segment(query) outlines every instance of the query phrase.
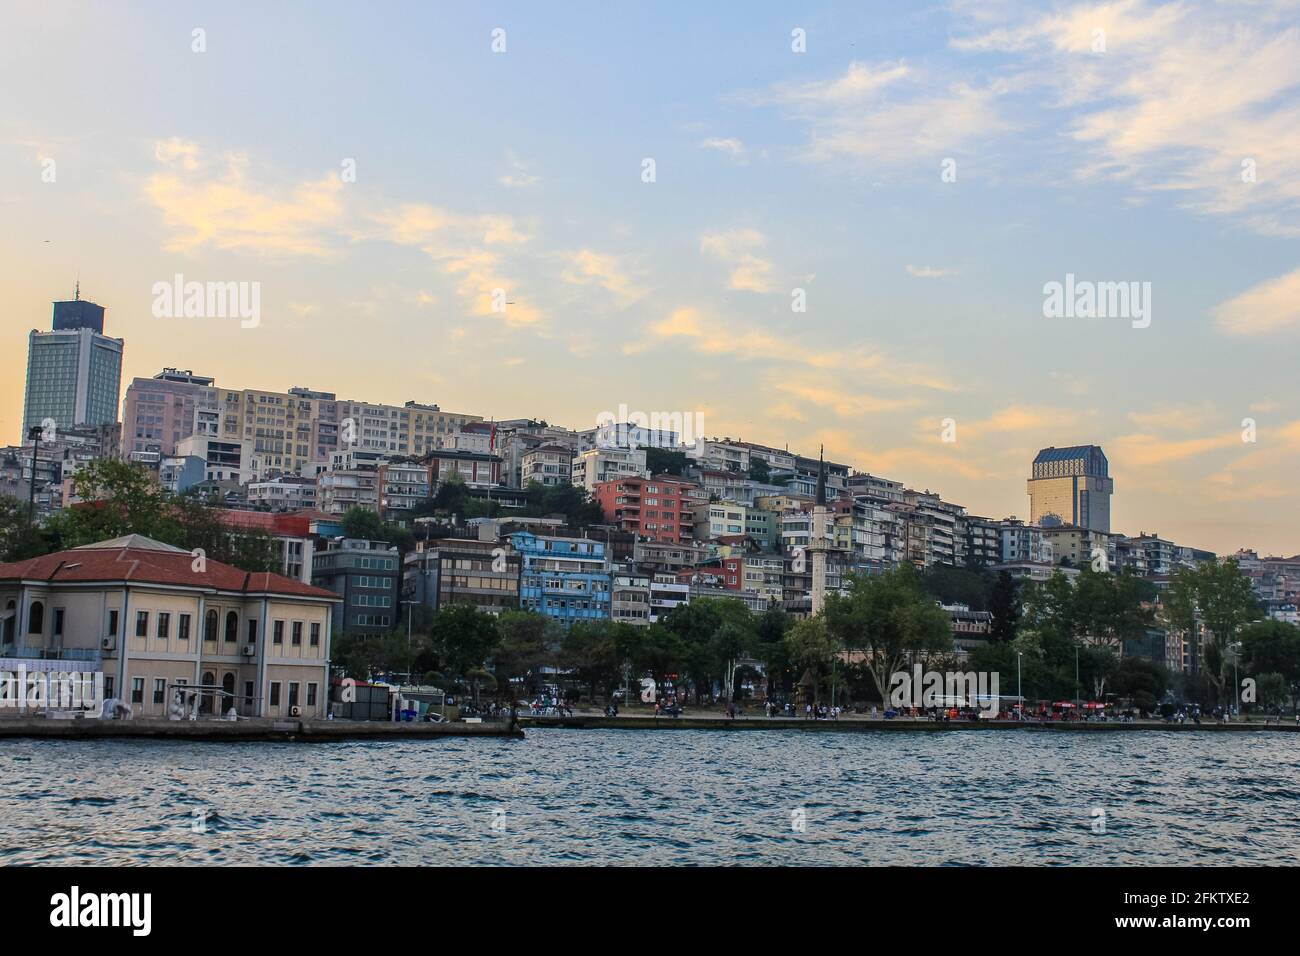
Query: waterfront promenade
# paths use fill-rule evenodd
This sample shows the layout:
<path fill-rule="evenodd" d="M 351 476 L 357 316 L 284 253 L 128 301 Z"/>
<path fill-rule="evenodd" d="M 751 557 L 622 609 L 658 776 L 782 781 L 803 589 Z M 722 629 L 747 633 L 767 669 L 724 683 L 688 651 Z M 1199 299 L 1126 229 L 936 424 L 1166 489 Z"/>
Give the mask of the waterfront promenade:
<path fill-rule="evenodd" d="M 837 719 L 809 719 L 758 715 L 731 717 L 704 710 L 673 717 L 631 713 L 609 718 L 598 712 L 576 712 L 571 716 L 520 714 L 518 723 L 523 727 L 548 727 L 578 729 L 643 729 L 647 730 L 702 729 L 746 731 L 753 730 L 796 730 L 814 732 L 858 732 L 1035 731 L 1096 732 L 1165 731 L 1252 732 L 1262 731 L 1300 733 L 1300 726 L 1293 722 L 1267 724 L 1262 721 L 1220 723 L 1213 721 L 1174 723 L 1159 720 L 1107 721 L 962 720 L 936 721 L 925 718 L 871 718 L 864 715 L 843 715 Z"/>

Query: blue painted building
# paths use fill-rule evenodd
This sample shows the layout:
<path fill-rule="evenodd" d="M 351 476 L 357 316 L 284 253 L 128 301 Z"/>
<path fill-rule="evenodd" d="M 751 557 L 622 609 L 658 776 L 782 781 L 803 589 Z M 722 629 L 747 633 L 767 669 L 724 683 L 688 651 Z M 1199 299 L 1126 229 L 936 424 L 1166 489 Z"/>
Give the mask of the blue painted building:
<path fill-rule="evenodd" d="M 520 605 L 522 609 L 544 614 L 567 626 L 575 621 L 610 618 L 611 570 L 604 542 L 591 539 L 535 535 L 529 532 L 517 532 L 509 536 L 513 549 L 521 558 Z"/>

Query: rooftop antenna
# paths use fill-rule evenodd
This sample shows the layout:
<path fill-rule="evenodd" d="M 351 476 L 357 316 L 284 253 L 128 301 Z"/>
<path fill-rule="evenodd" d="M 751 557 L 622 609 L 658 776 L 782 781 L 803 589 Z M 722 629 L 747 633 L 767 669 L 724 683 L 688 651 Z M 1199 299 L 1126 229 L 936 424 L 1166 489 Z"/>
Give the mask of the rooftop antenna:
<path fill-rule="evenodd" d="M 76 280 L 74 300 L 79 302 L 79 272 Z"/>

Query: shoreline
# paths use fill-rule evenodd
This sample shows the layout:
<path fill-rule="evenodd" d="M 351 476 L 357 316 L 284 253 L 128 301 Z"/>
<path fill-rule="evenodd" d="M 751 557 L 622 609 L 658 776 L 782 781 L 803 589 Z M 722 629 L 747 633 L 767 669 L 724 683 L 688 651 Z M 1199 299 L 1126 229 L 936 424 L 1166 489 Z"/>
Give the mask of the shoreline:
<path fill-rule="evenodd" d="M 384 721 L 315 720 L 264 718 L 230 721 L 219 720 L 177 721 L 145 718 L 114 720 L 93 718 L 71 719 L 54 719 L 39 717 L 0 718 L 0 739 L 27 738 L 78 740 L 117 739 L 146 739 L 204 741 L 332 742 L 357 739 L 388 740 L 426 739 L 440 737 L 500 737 L 523 739 L 523 729 L 503 722 L 465 723 L 403 723 Z"/>
<path fill-rule="evenodd" d="M 523 727 L 578 729 L 720 730 L 731 731 L 796 730 L 815 732 L 867 732 L 1026 731 L 1108 732 L 1163 731 L 1188 732 L 1271 732 L 1300 733 L 1300 725 L 1291 724 L 1235 723 L 1220 724 L 1212 722 L 1173 724 L 1157 721 L 1118 722 L 1008 721 L 993 720 L 940 722 L 920 719 L 898 718 L 889 719 L 843 718 L 836 720 L 812 720 L 796 718 L 740 717 L 734 719 L 718 716 L 696 717 L 675 717 L 633 716 L 606 717 L 598 714 L 575 715 L 571 717 L 520 715 L 519 724 Z"/>

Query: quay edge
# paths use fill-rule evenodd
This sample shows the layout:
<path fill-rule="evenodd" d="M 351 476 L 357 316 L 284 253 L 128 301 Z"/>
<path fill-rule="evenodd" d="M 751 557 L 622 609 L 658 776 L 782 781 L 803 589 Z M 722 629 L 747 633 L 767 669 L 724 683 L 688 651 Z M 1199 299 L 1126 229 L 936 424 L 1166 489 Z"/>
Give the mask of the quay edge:
<path fill-rule="evenodd" d="M 522 727 L 581 729 L 721 730 L 732 731 L 795 730 L 814 732 L 949 732 L 964 731 L 1081 732 L 1092 733 L 1151 731 L 1198 732 L 1281 732 L 1300 733 L 1300 726 L 1287 724 L 1235 723 L 1169 724 L 1162 722 L 1104 722 L 962 721 L 940 722 L 924 720 L 813 720 L 769 718 L 738 718 L 606 717 L 599 715 L 578 715 L 567 717 L 520 715 L 519 722 Z"/>
<path fill-rule="evenodd" d="M 491 737 L 524 738 L 521 727 L 501 722 L 467 723 L 407 723 L 364 721 L 258 718 L 236 721 L 178 721 L 140 718 L 129 720 L 81 719 L 52 719 L 37 717 L 0 718 L 0 738 L 87 739 L 147 739 L 203 741 L 272 741 L 327 742 L 349 740 L 403 740 L 445 737 Z"/>

